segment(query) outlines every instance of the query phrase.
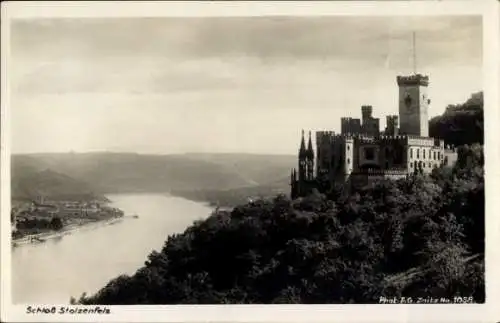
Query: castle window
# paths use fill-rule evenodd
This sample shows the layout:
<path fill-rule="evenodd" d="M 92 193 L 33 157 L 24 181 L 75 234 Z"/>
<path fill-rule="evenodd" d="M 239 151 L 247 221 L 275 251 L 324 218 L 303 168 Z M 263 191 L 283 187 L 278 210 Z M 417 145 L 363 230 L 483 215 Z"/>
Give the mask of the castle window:
<path fill-rule="evenodd" d="M 406 105 L 406 106 L 410 106 L 412 101 L 411 96 L 408 94 L 407 94 L 404 100 L 404 101 Z"/>
<path fill-rule="evenodd" d="M 347 161 L 347 164 L 350 164 L 350 159 L 348 157 Z"/>
<path fill-rule="evenodd" d="M 413 148 L 410 148 L 410 158 L 413 158 Z"/>
<path fill-rule="evenodd" d="M 348 152 L 350 150 L 350 146 L 348 144 L 347 148 Z"/>
<path fill-rule="evenodd" d="M 427 150 L 423 149 L 423 159 L 427 158 L 426 157 L 426 151 Z"/>
<path fill-rule="evenodd" d="M 436 160 L 436 153 L 434 150 L 433 155 L 433 159 Z"/>
<path fill-rule="evenodd" d="M 419 155 L 420 149 L 417 148 L 417 153 L 416 158 L 418 159 L 421 157 Z"/>
<path fill-rule="evenodd" d="M 429 168 L 433 167 L 432 166 L 430 162 L 429 163 Z"/>
<path fill-rule="evenodd" d="M 375 156 L 375 153 L 374 148 L 367 148 L 364 150 L 365 156 L 365 158 L 368 160 L 374 160 Z"/>
<path fill-rule="evenodd" d="M 439 150 L 437 153 L 438 160 L 442 159 L 441 158 Z"/>

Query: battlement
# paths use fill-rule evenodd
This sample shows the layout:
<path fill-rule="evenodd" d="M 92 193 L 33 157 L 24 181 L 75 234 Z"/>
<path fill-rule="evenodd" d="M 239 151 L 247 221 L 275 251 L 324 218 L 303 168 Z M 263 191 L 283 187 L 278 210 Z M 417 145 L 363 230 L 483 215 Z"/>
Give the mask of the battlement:
<path fill-rule="evenodd" d="M 355 133 L 347 133 L 339 134 L 332 131 L 317 131 L 316 136 L 317 140 L 324 140 L 328 137 L 335 141 L 340 140 L 357 140 L 362 143 L 387 142 L 393 141 L 397 141 L 404 142 L 411 145 L 420 145 L 432 147 L 444 147 L 444 141 L 440 139 L 429 137 L 425 137 L 413 135 L 392 135 L 368 136 L 363 134 Z M 452 150 L 455 148 L 451 146 L 446 146 L 448 150 Z"/>
<path fill-rule="evenodd" d="M 335 135 L 335 131 L 319 130 L 321 131 L 316 131 L 316 136 L 331 136 Z"/>
<path fill-rule="evenodd" d="M 390 135 L 381 135 L 379 138 L 383 140 L 395 140 L 406 139 L 409 138 L 405 135 L 398 135 L 394 136 Z"/>
<path fill-rule="evenodd" d="M 362 171 L 358 171 L 354 173 L 351 174 L 355 175 L 374 176 L 399 175 L 403 176 L 404 175 L 408 175 L 408 171 L 406 169 L 398 168 L 394 168 L 392 169 L 369 169 Z"/>
<path fill-rule="evenodd" d="M 370 105 L 363 105 L 362 107 L 361 105 L 362 116 L 363 120 L 369 119 L 372 118 L 373 111 L 373 107 Z"/>
<path fill-rule="evenodd" d="M 367 136 L 363 135 L 359 135 L 361 136 L 356 136 L 355 139 L 358 143 L 363 144 L 369 143 L 368 144 L 376 143 L 378 142 L 378 138 L 376 137 Z"/>
<path fill-rule="evenodd" d="M 421 139 L 434 140 L 434 138 L 430 137 L 421 136 L 415 135 L 405 135 L 410 139 Z"/>
<path fill-rule="evenodd" d="M 445 152 L 450 153 L 455 153 L 457 152 L 457 148 L 453 145 L 445 145 L 444 148 Z"/>
<path fill-rule="evenodd" d="M 395 142 L 393 141 L 405 142 L 405 144 L 408 140 L 408 136 L 406 135 L 381 135 L 379 138 L 381 142 Z"/>
<path fill-rule="evenodd" d="M 399 118 L 399 116 L 397 115 L 387 115 L 386 118 L 386 120 L 388 124 L 391 123 L 395 123 L 397 125 Z"/>
<path fill-rule="evenodd" d="M 333 131 L 316 131 L 316 141 L 317 145 L 320 145 L 325 142 L 331 142 L 333 141 L 335 136 L 335 132 Z"/>
<path fill-rule="evenodd" d="M 426 146 L 430 147 L 434 147 L 436 143 L 434 138 L 430 137 L 425 137 L 413 135 L 408 135 L 408 144 L 411 145 Z"/>
<path fill-rule="evenodd" d="M 430 77 L 419 74 L 414 74 L 416 75 L 404 76 L 397 76 L 397 83 L 399 86 L 404 85 L 415 85 L 428 86 L 429 84 L 429 78 Z"/>
<path fill-rule="evenodd" d="M 359 138 L 366 139 L 373 139 L 373 137 L 365 136 L 361 134 L 351 133 L 346 133 L 344 134 L 335 134 L 334 137 L 335 140 L 348 140 L 361 139 Z"/>
<path fill-rule="evenodd" d="M 443 148 L 445 147 L 444 142 L 444 140 L 438 138 L 434 138 L 434 145 L 435 147 L 439 147 Z"/>

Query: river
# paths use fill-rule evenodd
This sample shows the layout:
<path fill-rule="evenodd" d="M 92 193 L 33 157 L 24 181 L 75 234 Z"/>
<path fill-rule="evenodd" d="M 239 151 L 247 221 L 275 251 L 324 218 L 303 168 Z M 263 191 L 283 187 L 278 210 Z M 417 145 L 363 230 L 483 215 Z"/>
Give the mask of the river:
<path fill-rule="evenodd" d="M 127 215 L 137 214 L 139 218 L 126 217 L 121 221 L 112 225 L 105 225 L 91 229 L 81 229 L 59 239 L 48 240 L 44 243 L 23 245 L 12 249 L 12 297 L 15 304 L 41 303 L 54 304 L 68 304 L 71 296 L 78 297 L 84 292 L 92 294 L 101 288 L 111 279 L 121 274 L 132 274 L 144 264 L 148 254 L 152 251 L 161 249 L 168 235 L 181 232 L 196 220 L 207 217 L 213 211 L 206 205 L 176 197 L 143 194 L 145 195 L 113 195 L 108 197 L 112 202 L 111 206 L 120 208 Z"/>

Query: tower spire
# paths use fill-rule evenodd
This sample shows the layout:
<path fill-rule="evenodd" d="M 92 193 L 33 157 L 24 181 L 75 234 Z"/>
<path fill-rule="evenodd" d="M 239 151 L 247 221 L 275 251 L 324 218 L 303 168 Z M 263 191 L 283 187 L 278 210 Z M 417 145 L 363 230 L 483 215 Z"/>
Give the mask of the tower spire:
<path fill-rule="evenodd" d="M 306 153 L 305 141 L 304 136 L 304 130 L 302 130 L 301 143 L 299 153 L 299 157 L 305 157 Z"/>
<path fill-rule="evenodd" d="M 314 157 L 314 153 L 312 145 L 311 131 L 309 131 L 309 135 L 307 151 L 308 155 L 313 158 Z"/>

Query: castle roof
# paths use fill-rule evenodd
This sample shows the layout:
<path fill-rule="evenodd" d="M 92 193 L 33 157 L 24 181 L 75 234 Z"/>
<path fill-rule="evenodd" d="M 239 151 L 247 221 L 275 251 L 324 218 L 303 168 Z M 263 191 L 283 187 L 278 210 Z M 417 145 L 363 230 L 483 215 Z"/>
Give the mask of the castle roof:
<path fill-rule="evenodd" d="M 413 74 L 415 75 L 405 76 L 397 76 L 397 82 L 399 86 L 404 85 L 417 85 L 428 86 L 429 82 L 429 78 L 430 77 L 419 74 Z"/>
<path fill-rule="evenodd" d="M 301 143 L 299 153 L 299 157 L 306 157 L 307 154 L 305 146 L 304 131 L 303 129 L 302 132 Z"/>
<path fill-rule="evenodd" d="M 312 146 L 311 131 L 309 131 L 309 138 L 308 142 L 307 153 L 306 151 L 308 157 L 313 158 L 314 158 L 314 151 Z"/>

